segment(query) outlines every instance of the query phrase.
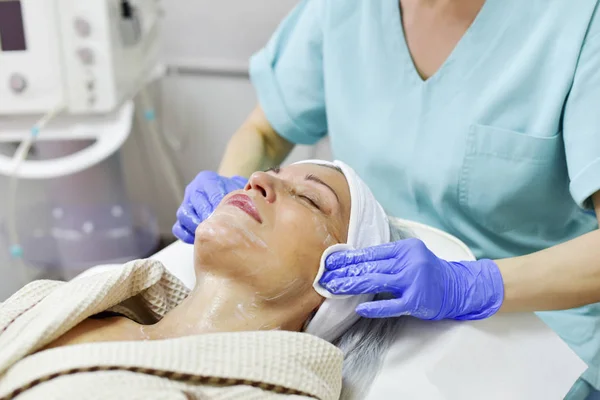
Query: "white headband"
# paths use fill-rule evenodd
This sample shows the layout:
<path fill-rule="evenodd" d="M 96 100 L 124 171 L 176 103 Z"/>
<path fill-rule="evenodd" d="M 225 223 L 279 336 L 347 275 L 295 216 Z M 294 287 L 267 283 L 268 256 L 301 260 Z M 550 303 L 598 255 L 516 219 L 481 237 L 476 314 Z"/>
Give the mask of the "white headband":
<path fill-rule="evenodd" d="M 351 200 L 350 218 L 347 243 L 334 245 L 325 250 L 321 258 L 320 267 L 313 285 L 316 291 L 326 299 L 313 318 L 306 327 L 305 332 L 309 333 L 331 342 L 335 340 L 360 318 L 355 310 L 358 305 L 373 299 L 374 295 L 342 296 L 333 295 L 320 285 L 319 281 L 324 271 L 327 256 L 336 251 L 352 249 L 360 249 L 390 242 L 389 222 L 385 212 L 368 187 L 352 168 L 340 161 L 331 162 L 319 160 L 307 160 L 295 164 L 302 164 L 306 163 L 336 167 L 341 169 L 348 183 Z"/>

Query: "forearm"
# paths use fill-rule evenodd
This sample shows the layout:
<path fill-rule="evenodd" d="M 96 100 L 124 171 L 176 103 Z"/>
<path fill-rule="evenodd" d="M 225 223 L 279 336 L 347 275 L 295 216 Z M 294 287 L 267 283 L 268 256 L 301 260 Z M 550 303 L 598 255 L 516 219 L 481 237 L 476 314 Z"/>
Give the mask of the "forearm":
<path fill-rule="evenodd" d="M 496 261 L 504 279 L 505 297 L 501 312 L 539 311 L 564 309 L 573 308 L 600 301 L 600 231 L 596 230 L 573 240 L 545 250 L 526 256 Z"/>
<path fill-rule="evenodd" d="M 254 172 L 258 170 L 263 170 L 281 164 L 293 148 L 295 146 L 277 134 L 271 126 L 261 108 L 257 107 L 250 115 L 241 127 L 234 135 L 228 144 L 226 151 L 219 168 L 219 174 L 226 176 L 238 175 L 248 177 Z"/>

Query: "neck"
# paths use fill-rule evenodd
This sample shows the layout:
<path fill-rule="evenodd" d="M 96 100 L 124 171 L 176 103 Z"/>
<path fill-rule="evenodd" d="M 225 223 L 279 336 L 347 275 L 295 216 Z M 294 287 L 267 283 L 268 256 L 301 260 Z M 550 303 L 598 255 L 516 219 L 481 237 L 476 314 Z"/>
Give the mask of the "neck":
<path fill-rule="evenodd" d="M 147 329 L 146 333 L 150 336 L 157 339 L 188 336 L 207 333 L 267 330 L 282 330 L 299 331 L 302 327 L 304 320 L 303 316 L 290 315 L 290 307 L 284 307 L 280 304 L 275 304 L 270 300 L 262 298 L 253 290 L 229 279 L 211 274 L 203 274 L 198 276 L 197 284 L 190 294 L 182 303 L 172 310 L 157 324 Z"/>
<path fill-rule="evenodd" d="M 450 10 L 455 10 L 459 11 L 464 10 L 480 9 L 483 4 L 486 0 L 416 0 L 400 0 L 400 5 L 403 9 L 405 7 L 411 9 L 415 7 L 435 8 L 437 7 L 442 8 L 447 11 Z"/>

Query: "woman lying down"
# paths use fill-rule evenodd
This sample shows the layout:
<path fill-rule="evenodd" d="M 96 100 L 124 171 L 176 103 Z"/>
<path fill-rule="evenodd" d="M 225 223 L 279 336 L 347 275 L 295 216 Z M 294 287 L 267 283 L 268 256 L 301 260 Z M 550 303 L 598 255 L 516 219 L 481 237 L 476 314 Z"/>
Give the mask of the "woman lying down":
<path fill-rule="evenodd" d="M 125 264 L 122 268 L 80 277 L 70 282 L 38 281 L 27 285 L 0 306 L 0 399 L 226 399 L 314 398 L 319 399 L 361 398 L 376 372 L 379 358 L 392 338 L 397 320 L 359 320 L 354 308 L 372 296 L 333 298 L 318 285 L 321 260 L 338 247 L 364 248 L 403 238 L 400 231 L 389 227 L 387 217 L 364 183 L 345 164 L 310 161 L 271 171 L 254 173 L 245 189 L 227 195 L 210 218 L 198 227 L 194 246 L 197 283 L 191 292 L 156 260 L 139 260 Z"/>

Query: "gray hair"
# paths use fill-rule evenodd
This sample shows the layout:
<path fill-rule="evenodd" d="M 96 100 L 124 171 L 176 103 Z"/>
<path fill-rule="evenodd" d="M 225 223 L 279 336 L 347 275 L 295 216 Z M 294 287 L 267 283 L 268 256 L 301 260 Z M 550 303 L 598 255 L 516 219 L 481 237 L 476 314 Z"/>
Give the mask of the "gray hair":
<path fill-rule="evenodd" d="M 342 400 L 355 400 L 364 398 L 368 391 L 381 366 L 385 354 L 397 337 L 397 333 L 405 319 L 401 318 L 386 318 L 380 319 L 360 318 L 350 329 L 333 343 L 344 352 Z M 412 233 L 390 219 L 390 227 L 391 241 L 403 240 L 414 236 Z M 384 300 L 392 298 L 389 294 L 378 294 L 374 300 Z"/>

